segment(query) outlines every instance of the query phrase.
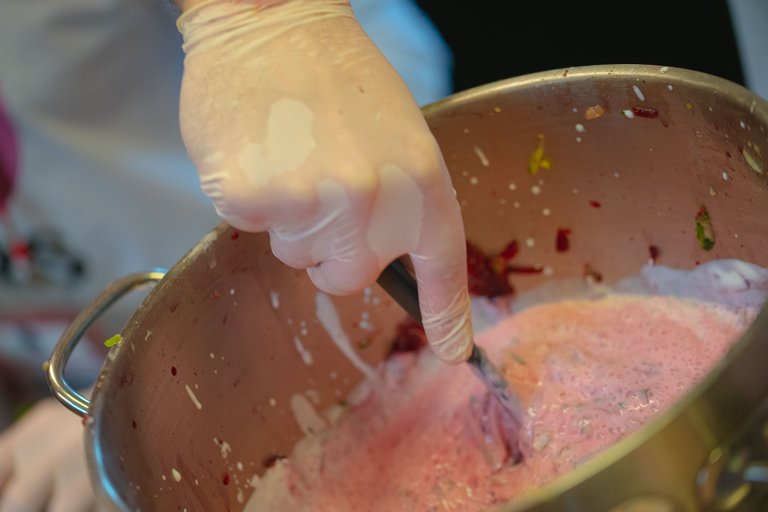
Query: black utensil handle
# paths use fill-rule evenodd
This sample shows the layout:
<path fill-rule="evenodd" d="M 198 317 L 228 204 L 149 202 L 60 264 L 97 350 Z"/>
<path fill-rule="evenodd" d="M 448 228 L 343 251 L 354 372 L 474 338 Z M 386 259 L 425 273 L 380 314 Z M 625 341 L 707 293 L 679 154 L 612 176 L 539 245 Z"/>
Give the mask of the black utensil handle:
<path fill-rule="evenodd" d="M 404 264 L 399 260 L 395 260 L 384 269 L 376 282 L 410 315 L 415 320 L 421 324 L 422 320 L 419 304 L 418 289 L 415 278 L 410 274 Z"/>

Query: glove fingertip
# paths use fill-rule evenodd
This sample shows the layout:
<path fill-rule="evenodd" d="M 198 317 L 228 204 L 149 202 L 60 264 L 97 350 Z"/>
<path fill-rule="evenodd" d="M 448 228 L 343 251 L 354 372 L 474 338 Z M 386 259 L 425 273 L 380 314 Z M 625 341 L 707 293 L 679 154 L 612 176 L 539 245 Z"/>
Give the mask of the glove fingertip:
<path fill-rule="evenodd" d="M 361 259 L 352 264 L 337 260 L 330 260 L 324 261 L 319 265 L 307 269 L 308 275 L 317 288 L 332 295 L 349 295 L 360 291 L 375 282 L 380 271 L 373 259 Z"/>
<path fill-rule="evenodd" d="M 307 274 L 312 282 L 319 290 L 332 295 L 340 295 L 341 293 L 338 287 L 329 280 L 321 264 L 307 269 Z"/>
<path fill-rule="evenodd" d="M 450 364 L 459 364 L 465 362 L 471 354 L 473 341 L 471 322 L 468 315 L 464 319 L 457 321 L 452 329 L 447 333 L 436 333 L 432 334 L 427 331 L 428 340 L 432 349 L 439 359 L 445 363 Z"/>

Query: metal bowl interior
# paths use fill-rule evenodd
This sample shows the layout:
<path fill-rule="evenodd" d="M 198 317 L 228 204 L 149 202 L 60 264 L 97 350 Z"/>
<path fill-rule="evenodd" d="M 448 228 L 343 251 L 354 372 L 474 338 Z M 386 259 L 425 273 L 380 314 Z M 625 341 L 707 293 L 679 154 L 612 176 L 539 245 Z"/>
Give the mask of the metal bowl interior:
<path fill-rule="evenodd" d="M 649 261 L 649 245 L 659 248 L 661 264 L 685 269 L 712 259 L 737 258 L 768 267 L 768 104 L 736 84 L 696 72 L 656 66 L 618 65 L 558 70 L 506 80 L 457 94 L 423 109 L 445 156 L 463 211 L 468 239 L 487 251 L 498 251 L 513 238 L 521 242 L 520 263 L 541 266 L 542 273 L 517 276 L 513 283 L 518 291 L 528 290 L 549 279 L 583 276 L 586 264 L 610 282 L 635 273 Z M 112 350 L 93 393 L 86 442 L 93 478 L 102 495 L 118 510 L 241 510 L 252 490 L 249 481 L 277 456 L 287 455 L 302 433 L 293 415 L 326 408 L 342 399 L 363 376 L 360 369 L 382 360 L 405 313 L 377 287 L 350 297 L 328 297 L 317 292 L 302 272 L 285 267 L 272 256 L 265 235 L 239 233 L 223 224 L 207 236 L 164 277 L 123 330 L 123 342 Z M 695 479 L 711 452 L 765 397 L 768 379 L 761 362 L 768 360 L 768 315 L 765 311 L 715 370 L 671 411 L 575 471 L 509 505 L 503 510 L 608 510 L 633 497 L 652 495 L 680 510 L 702 509 Z M 702 205 L 709 211 L 716 239 L 713 249 L 704 251 L 696 235 L 696 213 Z M 330 306 L 339 314 L 336 327 L 321 324 L 315 311 Z M 572 230 L 570 250 L 558 253 L 555 243 L 558 228 Z M 536 148 L 551 162 L 551 168 L 528 172 Z"/>

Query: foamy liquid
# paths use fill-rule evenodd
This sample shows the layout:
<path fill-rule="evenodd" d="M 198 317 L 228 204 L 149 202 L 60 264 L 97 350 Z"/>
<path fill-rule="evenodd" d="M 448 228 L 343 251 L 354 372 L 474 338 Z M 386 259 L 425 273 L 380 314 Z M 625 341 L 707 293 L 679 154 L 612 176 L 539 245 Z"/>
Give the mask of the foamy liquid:
<path fill-rule="evenodd" d="M 527 414 L 520 434 L 529 451 L 521 464 L 498 464 L 510 432 L 479 381 L 466 366 L 450 367 L 442 365 L 427 351 L 396 355 L 377 368 L 376 386 L 363 384 L 356 392 L 356 400 L 336 426 L 303 439 L 288 459 L 276 463 L 258 484 L 245 510 L 252 511 L 480 511 L 507 501 L 566 472 L 620 440 L 674 403 L 718 362 L 755 316 L 767 292 L 768 271 L 729 259 L 708 264 L 689 272 L 649 266 L 636 277 L 609 287 L 584 286 L 576 293 L 572 282 L 550 285 L 514 302 L 515 314 L 503 318 L 475 339 L 501 367 L 511 386 L 527 406 Z M 477 316 L 488 320 L 488 304 L 479 304 Z"/>

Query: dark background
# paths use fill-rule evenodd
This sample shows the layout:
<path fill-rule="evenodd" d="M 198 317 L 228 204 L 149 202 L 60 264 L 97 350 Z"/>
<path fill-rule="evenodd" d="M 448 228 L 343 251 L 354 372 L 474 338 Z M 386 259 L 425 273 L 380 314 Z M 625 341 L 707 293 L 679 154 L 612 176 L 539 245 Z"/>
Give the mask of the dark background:
<path fill-rule="evenodd" d="M 595 64 L 646 64 L 686 68 L 713 74 L 743 85 L 743 77 L 726 0 L 678 1 L 637 0 L 633 2 L 569 1 L 542 2 L 511 0 L 416 0 L 422 9 L 430 16 L 453 51 L 454 57 L 454 92 L 497 80 L 544 70 Z"/>

